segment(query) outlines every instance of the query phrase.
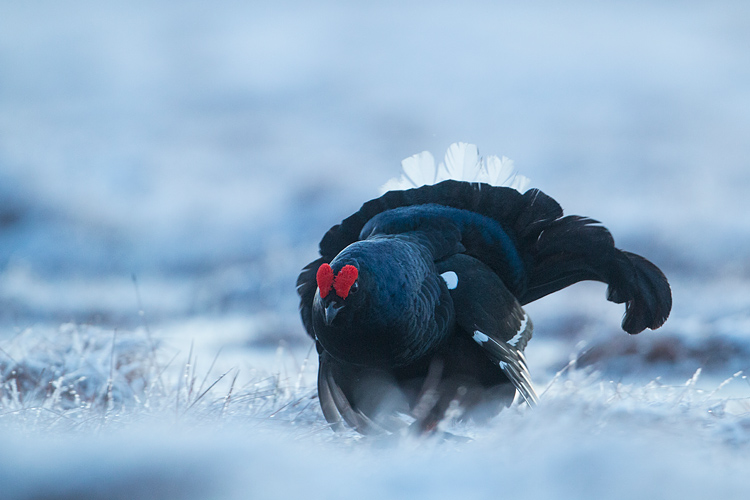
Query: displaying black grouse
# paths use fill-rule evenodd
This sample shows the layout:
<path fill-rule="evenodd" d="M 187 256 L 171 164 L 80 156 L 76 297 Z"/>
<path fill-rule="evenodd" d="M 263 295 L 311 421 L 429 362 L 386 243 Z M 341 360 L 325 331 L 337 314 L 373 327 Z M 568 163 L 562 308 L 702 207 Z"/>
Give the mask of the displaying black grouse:
<path fill-rule="evenodd" d="M 533 327 L 521 306 L 585 279 L 608 283 L 607 300 L 626 304 L 622 328 L 630 334 L 660 327 L 669 315 L 672 300 L 668 281 L 657 267 L 639 255 L 616 249 L 610 232 L 593 219 L 566 215 L 556 201 L 535 188 L 522 194 L 513 188 L 449 180 L 405 191 L 391 191 L 364 204 L 360 210 L 329 230 L 320 243 L 320 257 L 305 267 L 297 281 L 302 320 L 308 333 L 315 339 L 319 356 L 318 395 L 326 419 L 337 429 L 343 421 L 362 433 L 393 431 L 405 426 L 403 415 L 411 416 L 420 430 L 432 430 L 448 411 L 478 420 L 487 419 L 512 402 L 517 391 L 532 406 L 536 400 L 523 353 Z"/>

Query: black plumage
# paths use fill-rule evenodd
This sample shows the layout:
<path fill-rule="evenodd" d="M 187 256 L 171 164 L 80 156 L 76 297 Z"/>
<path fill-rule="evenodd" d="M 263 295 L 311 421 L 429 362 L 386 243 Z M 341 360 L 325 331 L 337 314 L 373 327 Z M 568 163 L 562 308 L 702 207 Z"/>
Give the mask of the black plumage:
<path fill-rule="evenodd" d="M 399 414 L 412 416 L 418 429 L 432 429 L 451 407 L 458 407 L 464 416 L 482 421 L 511 403 L 517 390 L 530 405 L 537 401 L 522 352 L 534 329 L 521 306 L 582 280 L 597 280 L 608 284 L 607 300 L 627 304 L 622 329 L 632 334 L 662 326 L 671 309 L 671 289 L 662 272 L 647 259 L 615 248 L 610 232 L 594 220 L 577 216 L 565 216 L 555 200 L 535 188 L 522 194 L 511 188 L 451 180 L 406 191 L 392 191 L 363 205 L 360 210 L 329 230 L 320 243 L 320 257 L 304 268 L 297 281 L 301 315 L 306 331 L 315 339 L 319 357 L 318 393 L 325 417 L 335 428 L 343 421 L 363 433 L 396 430 L 405 424 Z"/>

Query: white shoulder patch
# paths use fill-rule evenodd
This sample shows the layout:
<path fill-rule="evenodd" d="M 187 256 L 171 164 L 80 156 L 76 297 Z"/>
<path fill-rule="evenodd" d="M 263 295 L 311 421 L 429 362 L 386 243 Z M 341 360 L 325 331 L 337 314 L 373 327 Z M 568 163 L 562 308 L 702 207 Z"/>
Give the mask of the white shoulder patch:
<path fill-rule="evenodd" d="M 478 330 L 474 332 L 473 336 L 473 340 L 478 343 L 481 344 L 485 343 L 489 341 L 489 337 L 485 334 Z"/>
<path fill-rule="evenodd" d="M 458 277 L 456 273 L 452 271 L 448 271 L 441 274 L 441 278 L 444 280 L 449 290 L 452 290 L 456 288 L 458 284 Z"/>

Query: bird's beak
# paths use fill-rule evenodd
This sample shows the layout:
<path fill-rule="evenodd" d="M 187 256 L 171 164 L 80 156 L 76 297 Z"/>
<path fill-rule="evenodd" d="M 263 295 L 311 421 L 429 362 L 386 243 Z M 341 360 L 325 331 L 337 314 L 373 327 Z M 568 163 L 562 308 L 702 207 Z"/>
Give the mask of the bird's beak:
<path fill-rule="evenodd" d="M 330 326 L 338 313 L 344 306 L 344 304 L 336 304 L 335 302 L 331 302 L 324 310 L 324 321 L 327 326 Z"/>

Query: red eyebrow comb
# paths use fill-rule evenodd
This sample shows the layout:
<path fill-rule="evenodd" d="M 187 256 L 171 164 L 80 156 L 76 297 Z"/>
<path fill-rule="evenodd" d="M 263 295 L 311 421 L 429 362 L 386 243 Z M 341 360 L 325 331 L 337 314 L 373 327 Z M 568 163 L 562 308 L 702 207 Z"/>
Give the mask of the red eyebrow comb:
<path fill-rule="evenodd" d="M 357 279 L 358 275 L 358 271 L 356 267 L 352 265 L 345 265 L 334 279 L 334 287 L 337 295 L 343 299 L 346 299 L 352 286 Z"/>
<path fill-rule="evenodd" d="M 358 271 L 356 267 L 352 265 L 346 265 L 339 271 L 338 275 L 334 276 L 334 271 L 328 263 L 323 263 L 319 268 L 316 274 L 316 279 L 320 293 L 321 298 L 325 298 L 330 292 L 332 288 L 335 289 L 336 294 L 343 299 L 346 299 L 352 286 L 358 278 Z"/>
<path fill-rule="evenodd" d="M 334 273 L 332 269 L 328 263 L 323 263 L 319 268 L 316 275 L 316 279 L 320 293 L 321 298 L 325 298 L 328 294 L 333 286 L 334 278 Z"/>

